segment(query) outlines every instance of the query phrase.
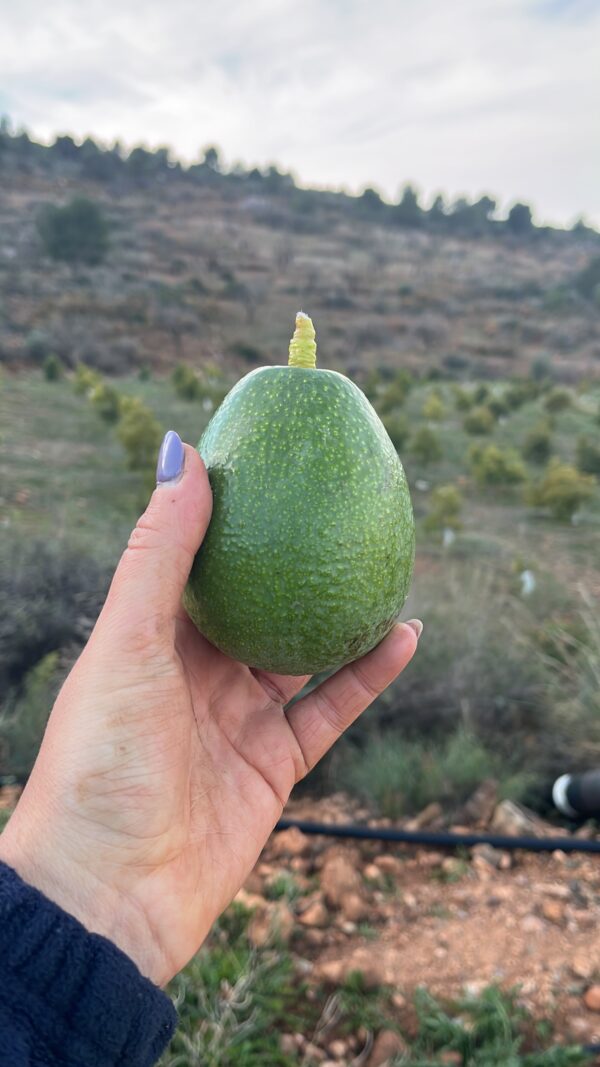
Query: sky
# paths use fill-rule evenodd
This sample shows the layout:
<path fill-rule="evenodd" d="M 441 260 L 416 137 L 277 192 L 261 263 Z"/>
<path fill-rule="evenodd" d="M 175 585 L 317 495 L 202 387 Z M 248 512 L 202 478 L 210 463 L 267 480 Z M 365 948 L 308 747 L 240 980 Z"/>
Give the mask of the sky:
<path fill-rule="evenodd" d="M 414 183 L 426 204 L 440 191 L 453 198 L 495 195 L 502 213 L 517 199 L 532 204 L 537 222 L 568 225 L 581 216 L 600 227 L 600 2 L 596 0 L 217 0 L 18 0 L 0 0 L 0 111 L 42 141 L 67 132 L 81 139 L 89 134 L 104 143 L 168 145 L 186 162 L 200 158 L 202 145 L 218 144 L 226 163 L 264 166 L 275 162 L 302 183 L 359 192 L 369 184 L 394 201 L 405 182 Z"/>

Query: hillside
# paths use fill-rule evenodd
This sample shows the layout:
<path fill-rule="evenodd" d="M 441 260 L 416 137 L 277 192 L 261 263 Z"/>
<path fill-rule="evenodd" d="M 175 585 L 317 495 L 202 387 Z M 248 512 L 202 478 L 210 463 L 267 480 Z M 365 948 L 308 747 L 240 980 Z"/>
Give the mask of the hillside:
<path fill-rule="evenodd" d="M 196 180 L 186 174 L 167 180 L 97 182 L 68 168 L 35 167 L 0 171 L 0 361 L 9 368 L 40 362 L 52 351 L 70 366 L 81 360 L 117 376 L 144 365 L 163 371 L 181 360 L 195 366 L 209 360 L 237 373 L 257 364 L 282 361 L 295 310 L 306 307 L 316 323 L 322 363 L 360 376 L 361 369 L 406 367 L 420 375 L 435 373 L 462 379 L 548 375 L 568 383 L 597 375 L 600 364 L 599 304 L 577 293 L 577 276 L 598 253 L 599 236 L 586 228 L 569 232 L 532 228 L 520 236 L 490 222 L 477 238 L 427 225 L 398 225 L 391 208 L 365 208 L 364 200 L 276 186 L 224 179 Z M 103 264 L 76 269 L 46 257 L 35 224 L 44 205 L 65 203 L 80 194 L 100 203 L 110 223 L 110 250 Z"/>

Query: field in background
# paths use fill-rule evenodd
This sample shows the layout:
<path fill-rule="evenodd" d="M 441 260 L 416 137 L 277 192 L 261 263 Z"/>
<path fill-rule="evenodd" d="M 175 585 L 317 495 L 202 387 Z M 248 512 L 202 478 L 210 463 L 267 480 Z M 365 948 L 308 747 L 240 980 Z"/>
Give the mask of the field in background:
<path fill-rule="evenodd" d="M 405 825 L 490 827 L 501 798 L 523 801 L 562 828 L 548 793 L 556 773 L 600 764 L 600 267 L 598 234 L 580 227 L 569 233 L 531 228 L 522 233 L 466 212 L 477 232 L 448 231 L 453 218 L 407 222 L 374 197 L 348 198 L 288 188 L 275 174 L 224 177 L 202 166 L 186 178 L 153 161 L 149 171 L 93 154 L 81 170 L 66 137 L 47 159 L 24 138 L 14 138 L 15 169 L 4 171 L 0 202 L 0 781 L 26 781 L 56 690 L 89 635 L 116 563 L 148 495 L 160 434 L 171 427 L 195 444 L 223 391 L 254 366 L 284 362 L 295 313 L 302 306 L 316 321 L 319 364 L 351 375 L 379 410 L 406 466 L 417 520 L 416 578 L 403 617 L 420 616 L 426 626 L 414 661 L 298 790 L 294 812 L 317 819 L 393 820 Z M 182 1020 L 163 1067 L 317 1067 L 376 1067 L 392 1058 L 408 1067 L 575 1067 L 590 1061 L 580 1050 L 553 1046 L 600 1039 L 599 880 L 594 863 L 575 856 L 530 857 L 476 849 L 453 856 L 364 844 L 361 849 L 272 837 L 246 885 L 205 946 L 169 987 Z M 108 255 L 97 267 L 50 261 L 36 227 L 41 209 L 82 194 L 98 202 L 111 227 Z M 0 830 L 19 791 L 9 785 L 0 794 Z M 591 821 L 576 832 L 590 836 L 598 831 Z"/>
<path fill-rule="evenodd" d="M 365 795 L 375 808 L 396 817 L 435 799 L 457 805 L 484 777 L 502 778 L 508 794 L 544 808 L 552 775 L 574 767 L 592 765 L 600 753 L 600 725 L 595 685 L 599 661 L 597 618 L 600 491 L 592 474 L 590 494 L 569 523 L 527 503 L 527 482 L 539 482 L 547 465 L 519 459 L 523 469 L 518 484 L 479 485 L 471 451 L 497 446 L 504 457 L 511 448 L 519 458 L 531 427 L 550 418 L 547 408 L 552 387 L 539 388 L 539 395 L 500 415 L 483 437 L 465 432 L 464 398 L 450 382 L 416 382 L 384 419 L 403 440 L 400 449 L 410 482 L 418 528 L 418 545 L 414 585 L 404 615 L 422 616 L 426 629 L 416 660 L 314 775 L 311 787 L 326 791 L 344 785 Z M 18 584 L 6 601 L 16 620 L 27 613 L 32 586 L 38 599 L 47 583 L 46 569 L 69 568 L 72 555 L 78 557 L 83 589 L 56 592 L 58 615 L 72 613 L 60 597 L 97 595 L 115 565 L 147 495 L 147 477 L 130 468 L 115 425 L 102 419 L 91 400 L 75 393 L 73 378 L 47 382 L 39 372 L 5 377 L 1 390 L 2 560 L 5 588 Z M 18 718 L 20 702 L 42 721 L 48 694 L 70 661 L 68 646 L 77 646 L 77 633 L 65 640 L 43 632 L 36 652 L 24 627 L 22 643 L 3 666 L 8 681 L 10 712 Z M 158 421 L 157 433 L 173 427 L 195 444 L 209 417 L 212 402 L 203 391 L 191 402 L 177 396 L 171 379 L 126 377 L 113 382 L 121 397 L 136 396 Z M 574 465 L 578 438 L 597 439 L 600 389 L 591 386 L 562 396 L 563 409 L 551 416 L 551 454 Z M 440 511 L 439 490 L 449 486 L 458 499 L 458 513 Z M 385 409 L 390 386 L 371 377 L 372 400 Z M 487 395 L 488 406 L 509 395 L 509 384 L 497 381 Z M 15 772 L 6 749 L 1 773 Z M 42 541 L 45 549 L 28 554 L 28 543 Z M 440 451 L 421 448 L 423 433 Z M 28 570 L 23 589 L 16 579 Z"/>

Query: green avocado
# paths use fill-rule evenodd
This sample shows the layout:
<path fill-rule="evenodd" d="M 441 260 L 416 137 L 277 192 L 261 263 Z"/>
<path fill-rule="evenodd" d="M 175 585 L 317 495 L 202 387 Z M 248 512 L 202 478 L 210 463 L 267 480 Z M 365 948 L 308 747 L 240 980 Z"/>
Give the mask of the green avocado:
<path fill-rule="evenodd" d="M 360 389 L 341 373 L 315 368 L 314 330 L 309 318 L 300 313 L 290 348 L 290 365 L 264 367 L 250 372 L 234 386 L 210 421 L 197 447 L 207 467 L 213 495 L 213 511 L 206 537 L 195 558 L 184 596 L 185 609 L 201 633 L 226 654 L 248 665 L 281 674 L 308 675 L 341 666 L 369 651 L 389 632 L 404 603 L 409 588 L 414 560 L 414 523 L 408 486 L 401 462 L 380 419 Z"/>

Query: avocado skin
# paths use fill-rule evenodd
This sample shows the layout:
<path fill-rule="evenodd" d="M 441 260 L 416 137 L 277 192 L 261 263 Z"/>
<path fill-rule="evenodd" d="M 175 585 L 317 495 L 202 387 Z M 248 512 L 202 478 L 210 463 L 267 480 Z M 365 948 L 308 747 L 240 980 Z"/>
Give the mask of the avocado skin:
<path fill-rule="evenodd" d="M 389 632 L 404 603 L 410 584 L 414 559 L 414 523 L 409 490 L 401 462 L 376 412 L 359 388 L 337 371 L 274 365 L 252 371 L 238 382 L 212 417 L 197 447 L 206 465 L 213 494 L 213 511 L 206 537 L 195 558 L 184 596 L 184 606 L 200 632 L 221 651 L 249 666 L 281 674 L 306 675 L 336 668 L 368 652 Z"/>

